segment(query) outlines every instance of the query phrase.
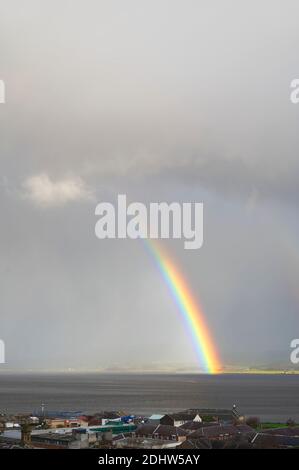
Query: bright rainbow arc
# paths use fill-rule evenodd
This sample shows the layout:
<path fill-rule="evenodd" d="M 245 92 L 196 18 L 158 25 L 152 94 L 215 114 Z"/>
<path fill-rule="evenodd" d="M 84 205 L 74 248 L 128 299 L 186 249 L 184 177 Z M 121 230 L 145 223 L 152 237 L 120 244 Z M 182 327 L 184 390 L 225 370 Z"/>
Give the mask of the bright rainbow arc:
<path fill-rule="evenodd" d="M 194 297 L 181 273 L 166 253 L 157 242 L 151 239 L 144 239 L 145 245 L 153 256 L 160 271 L 170 291 L 191 334 L 194 345 L 200 365 L 203 366 L 206 372 L 213 374 L 220 372 L 221 366 L 217 350 L 215 346 L 205 320 L 203 311 Z"/>

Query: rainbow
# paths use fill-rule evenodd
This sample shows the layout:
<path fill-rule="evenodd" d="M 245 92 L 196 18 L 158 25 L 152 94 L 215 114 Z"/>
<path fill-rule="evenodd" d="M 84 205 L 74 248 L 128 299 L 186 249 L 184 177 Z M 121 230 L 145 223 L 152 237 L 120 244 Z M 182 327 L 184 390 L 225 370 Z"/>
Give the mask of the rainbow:
<path fill-rule="evenodd" d="M 157 241 L 152 239 L 145 239 L 144 242 L 146 247 L 153 257 L 165 281 L 174 300 L 177 305 L 187 327 L 190 332 L 199 362 L 200 366 L 208 373 L 213 374 L 220 372 L 221 368 L 219 357 L 217 351 L 205 320 L 203 311 L 194 297 L 188 286 L 186 281 L 174 263 L 165 251 Z"/>

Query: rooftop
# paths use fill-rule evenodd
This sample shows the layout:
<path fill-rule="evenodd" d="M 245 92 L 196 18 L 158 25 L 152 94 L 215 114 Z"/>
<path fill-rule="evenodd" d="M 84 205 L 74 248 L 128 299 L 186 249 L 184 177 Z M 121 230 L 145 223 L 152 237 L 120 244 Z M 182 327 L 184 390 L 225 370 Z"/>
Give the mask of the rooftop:
<path fill-rule="evenodd" d="M 161 414 L 154 414 L 150 416 L 149 419 L 150 420 L 159 420 L 165 416 L 163 413 L 163 415 Z"/>

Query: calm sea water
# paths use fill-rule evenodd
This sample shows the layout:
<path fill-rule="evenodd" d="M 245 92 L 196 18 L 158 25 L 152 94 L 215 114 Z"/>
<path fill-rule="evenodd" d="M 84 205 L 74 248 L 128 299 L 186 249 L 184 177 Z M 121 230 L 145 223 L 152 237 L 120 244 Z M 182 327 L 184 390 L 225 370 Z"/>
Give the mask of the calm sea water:
<path fill-rule="evenodd" d="M 30 412 L 39 408 L 41 403 L 45 403 L 48 410 L 76 410 L 88 413 L 92 413 L 103 410 L 123 410 L 140 414 L 150 414 L 154 412 L 168 412 L 177 411 L 185 408 L 208 407 L 220 407 L 231 408 L 234 403 L 241 412 L 247 415 L 258 415 L 264 420 L 277 421 L 284 421 L 291 417 L 299 422 L 299 375 L 244 375 L 234 374 L 214 376 L 185 374 L 181 375 L 154 375 L 94 374 L 14 375 L 6 374 L 0 374 L 0 411 L 13 413 L 20 412 Z"/>

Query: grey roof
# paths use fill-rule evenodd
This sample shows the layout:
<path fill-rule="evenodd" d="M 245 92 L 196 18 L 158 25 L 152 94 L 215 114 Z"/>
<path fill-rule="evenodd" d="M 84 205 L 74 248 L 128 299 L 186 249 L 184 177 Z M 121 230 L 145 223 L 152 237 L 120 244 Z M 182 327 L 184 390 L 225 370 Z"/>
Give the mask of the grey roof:
<path fill-rule="evenodd" d="M 193 421 L 188 421 L 186 422 L 180 426 L 178 426 L 182 429 L 190 431 L 195 431 L 201 428 L 213 426 L 218 425 L 217 423 L 213 422 L 209 423 Z"/>
<path fill-rule="evenodd" d="M 182 442 L 182 444 L 178 447 L 181 449 L 211 449 L 211 443 L 206 439 L 194 439 L 196 440 L 190 439 L 188 439 Z"/>
<path fill-rule="evenodd" d="M 138 435 L 149 435 L 153 434 L 157 426 L 156 424 L 146 423 L 138 426 L 135 432 L 137 436 Z"/>
<path fill-rule="evenodd" d="M 299 448 L 299 436 L 276 435 L 263 433 L 257 433 L 251 441 L 254 446 L 255 447 L 268 449 L 275 448 L 289 448 L 294 447 Z"/>
<path fill-rule="evenodd" d="M 290 427 L 280 428 L 266 429 L 261 431 L 261 433 L 263 433 L 271 435 L 290 436 L 299 436 L 299 427 L 294 427 L 288 426 Z"/>
<path fill-rule="evenodd" d="M 167 437 L 174 436 L 184 436 L 188 433 L 179 427 L 172 426 L 168 425 L 163 425 L 145 424 L 137 427 L 136 434 L 138 436 L 146 436 L 151 435 L 155 436 L 157 434 L 160 436 Z"/>
<path fill-rule="evenodd" d="M 184 436 L 187 434 L 184 430 L 180 428 L 175 426 L 165 425 L 159 425 L 154 432 L 154 434 L 159 434 L 160 436 L 164 436 L 168 437 L 173 435 L 180 436 Z"/>
<path fill-rule="evenodd" d="M 154 414 L 150 416 L 149 419 L 150 420 L 159 420 L 165 416 L 165 415 L 158 414 Z"/>
<path fill-rule="evenodd" d="M 21 431 L 17 430 L 5 430 L 1 435 L 2 438 L 6 439 L 10 439 L 21 440 Z"/>
<path fill-rule="evenodd" d="M 42 433 L 44 434 L 36 434 L 31 436 L 31 440 L 34 442 L 35 441 L 53 441 L 58 442 L 56 441 L 63 442 L 69 442 L 73 440 L 75 438 L 71 435 L 73 434 L 64 434 L 64 435 L 53 433 L 46 433 L 48 434 Z"/>
<path fill-rule="evenodd" d="M 209 438 L 216 438 L 222 436 L 232 436 L 238 434 L 250 434 L 254 435 L 255 433 L 254 429 L 247 425 L 239 425 L 235 426 L 231 425 L 217 425 L 211 426 L 203 427 L 189 434 L 190 438 L 191 439 L 204 437 Z"/>
<path fill-rule="evenodd" d="M 180 413 L 175 413 L 169 414 L 170 417 L 177 421 L 189 421 L 194 419 L 198 414 L 199 413 L 193 412 L 189 412 L 191 413 L 185 412 L 178 412 Z"/>

